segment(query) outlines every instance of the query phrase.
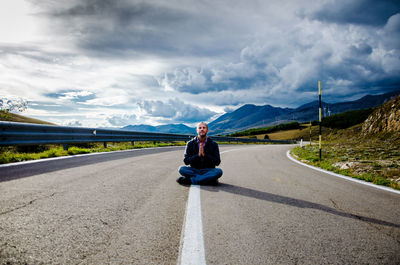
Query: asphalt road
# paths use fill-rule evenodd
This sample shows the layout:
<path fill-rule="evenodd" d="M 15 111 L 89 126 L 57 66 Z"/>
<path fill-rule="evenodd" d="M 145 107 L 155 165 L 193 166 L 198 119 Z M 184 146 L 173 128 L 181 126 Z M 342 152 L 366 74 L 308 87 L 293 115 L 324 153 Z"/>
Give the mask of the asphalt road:
<path fill-rule="evenodd" d="M 72 158 L 0 168 L 0 264 L 177 264 L 188 197 L 189 187 L 181 186 L 175 182 L 183 157 L 183 148 L 156 149 Z M 249 146 L 221 146 L 223 175 L 219 186 L 202 186 L 200 191 L 205 254 L 207 264 L 400 264 L 400 195 L 340 179 L 299 165 L 287 159 L 286 152 L 291 146 L 285 145 Z"/>

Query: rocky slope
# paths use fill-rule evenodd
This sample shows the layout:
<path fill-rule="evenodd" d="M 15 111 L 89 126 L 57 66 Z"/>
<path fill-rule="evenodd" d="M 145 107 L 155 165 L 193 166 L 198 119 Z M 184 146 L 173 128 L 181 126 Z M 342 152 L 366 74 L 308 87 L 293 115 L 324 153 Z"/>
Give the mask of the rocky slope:
<path fill-rule="evenodd" d="M 382 133 L 400 133 L 400 96 L 398 96 L 393 99 L 387 102 L 375 110 L 367 119 L 363 124 L 362 129 L 362 134 L 364 135 Z"/>

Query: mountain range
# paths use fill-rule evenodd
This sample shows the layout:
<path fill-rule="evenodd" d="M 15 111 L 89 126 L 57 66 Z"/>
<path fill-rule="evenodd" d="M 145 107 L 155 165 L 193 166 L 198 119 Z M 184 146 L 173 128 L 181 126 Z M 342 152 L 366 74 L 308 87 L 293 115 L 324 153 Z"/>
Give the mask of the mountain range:
<path fill-rule="evenodd" d="M 183 124 L 171 124 L 155 126 L 147 125 L 141 124 L 143 125 L 129 125 L 122 128 L 124 130 L 143 132 L 152 132 L 163 133 L 184 134 L 196 134 L 196 129 L 193 127 L 189 127 Z"/>
<path fill-rule="evenodd" d="M 209 128 L 209 135 L 215 135 L 226 134 L 240 131 L 251 128 L 266 127 L 283 123 L 291 122 L 295 121 L 302 122 L 314 121 L 319 119 L 319 101 L 314 101 L 295 108 L 286 108 L 274 107 L 270 105 L 259 106 L 251 104 L 246 104 L 232 112 L 226 113 L 208 124 Z M 350 101 L 335 103 L 322 102 L 322 113 L 323 117 L 352 110 L 371 108 L 379 106 L 400 94 L 400 90 L 378 95 L 368 95 L 354 101 Z M 145 125 L 130 125 L 121 129 L 128 130 L 146 132 L 156 132 L 184 134 L 196 134 L 195 128 L 189 127 L 183 124 L 170 124 L 166 125 L 155 126 Z"/>

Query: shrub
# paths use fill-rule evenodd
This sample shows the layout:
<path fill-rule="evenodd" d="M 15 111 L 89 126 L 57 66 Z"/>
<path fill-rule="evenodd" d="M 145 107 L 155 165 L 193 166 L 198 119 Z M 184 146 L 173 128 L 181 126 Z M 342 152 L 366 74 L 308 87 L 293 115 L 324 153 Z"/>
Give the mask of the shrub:
<path fill-rule="evenodd" d="M 379 177 L 375 177 L 372 182 L 375 184 L 380 185 L 389 186 L 391 183 L 391 181 L 385 178 L 381 177 L 377 176 Z"/>
<path fill-rule="evenodd" d="M 16 151 L 19 153 L 38 153 L 43 152 L 47 150 L 49 150 L 49 146 L 45 145 L 21 145 L 16 147 Z"/>
<path fill-rule="evenodd" d="M 361 123 L 364 122 L 373 111 L 375 109 L 369 108 L 371 109 L 365 109 L 343 112 L 345 113 L 336 114 L 328 117 L 324 117 L 321 124 L 322 126 L 334 129 L 344 129 Z"/>
<path fill-rule="evenodd" d="M 92 152 L 88 149 L 80 148 L 74 146 L 74 147 L 69 148 L 68 150 L 68 154 L 70 155 L 83 154 Z"/>
<path fill-rule="evenodd" d="M 86 143 L 77 143 L 73 144 L 74 147 L 83 148 L 94 148 L 98 146 L 99 144 L 100 143 L 93 142 L 90 142 Z"/>

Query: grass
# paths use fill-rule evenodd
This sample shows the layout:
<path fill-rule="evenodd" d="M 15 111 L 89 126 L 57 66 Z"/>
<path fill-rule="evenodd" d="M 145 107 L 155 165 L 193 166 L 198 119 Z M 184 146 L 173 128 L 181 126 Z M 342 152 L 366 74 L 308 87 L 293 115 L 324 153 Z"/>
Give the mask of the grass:
<path fill-rule="evenodd" d="M 298 140 L 302 139 L 305 141 L 309 141 L 310 139 L 310 128 L 309 123 L 305 123 L 300 125 L 300 128 L 296 129 L 283 130 L 281 131 L 270 133 L 267 134 L 270 140 Z M 319 131 L 319 126 L 312 126 L 311 129 L 311 139 L 315 141 L 316 140 L 318 139 Z M 333 130 L 328 128 L 323 127 L 322 129 L 324 134 L 330 133 Z M 255 136 L 258 138 L 256 139 L 264 139 L 264 138 L 266 134 L 259 134 Z"/>
<path fill-rule="evenodd" d="M 32 118 L 24 116 L 9 112 L 4 111 L 0 111 L 0 121 L 20 122 L 26 123 L 43 124 L 50 125 L 54 125 L 56 124 Z"/>
<path fill-rule="evenodd" d="M 168 146 L 180 146 L 186 144 L 183 142 L 175 142 L 171 143 L 157 142 L 156 143 L 150 142 L 135 142 L 134 147 L 128 142 L 121 142 L 119 143 L 109 143 L 107 147 L 104 147 L 103 143 L 95 143 L 81 144 L 69 147 L 68 150 L 64 150 L 62 146 L 58 145 L 42 145 L 30 146 L 8 147 L 0 147 L 0 164 L 2 164 L 47 158 L 64 156 L 100 152 L 106 152 L 122 150 Z"/>
<path fill-rule="evenodd" d="M 298 147 L 291 150 L 291 154 L 296 156 L 300 160 L 308 164 L 341 174 L 380 185 L 388 186 L 400 190 L 400 151 L 398 147 L 400 146 L 400 136 L 393 134 L 370 135 L 366 137 L 362 137 L 360 133 L 361 125 L 357 125 L 347 130 L 332 131 L 329 135 L 325 136 L 326 140 L 322 144 L 322 161 L 319 161 L 319 147 L 316 145 L 307 145 L 302 148 Z"/>
<path fill-rule="evenodd" d="M 293 122 L 289 123 L 281 124 L 269 127 L 259 128 L 255 128 L 246 130 L 228 135 L 228 136 L 235 137 L 246 136 L 250 136 L 264 134 L 285 130 L 296 129 L 300 128 L 301 125 L 297 122 Z"/>

